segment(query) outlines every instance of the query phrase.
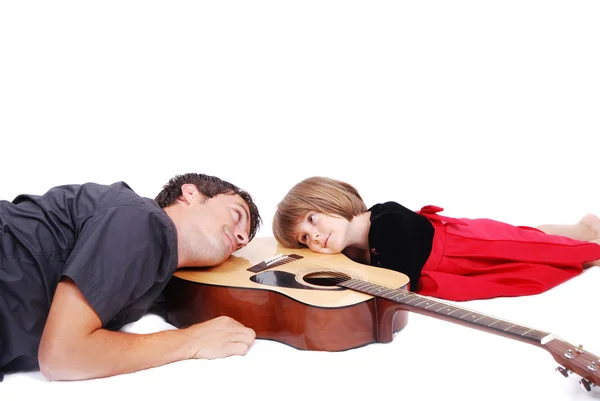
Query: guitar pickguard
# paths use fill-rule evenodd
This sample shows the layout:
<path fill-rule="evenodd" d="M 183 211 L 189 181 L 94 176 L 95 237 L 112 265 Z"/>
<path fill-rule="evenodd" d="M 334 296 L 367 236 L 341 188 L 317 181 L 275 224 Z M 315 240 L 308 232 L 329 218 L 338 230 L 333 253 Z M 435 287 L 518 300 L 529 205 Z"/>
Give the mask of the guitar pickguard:
<path fill-rule="evenodd" d="M 296 280 L 296 275 L 283 271 L 271 270 L 256 274 L 250 277 L 250 280 L 256 283 L 265 285 L 288 288 L 313 290 L 318 289 L 326 290 L 330 291 L 335 290 L 342 291 L 344 288 L 329 285 L 326 278 L 323 279 L 323 286 L 321 287 L 304 285 Z M 318 285 L 318 279 L 313 279 L 315 285 Z"/>

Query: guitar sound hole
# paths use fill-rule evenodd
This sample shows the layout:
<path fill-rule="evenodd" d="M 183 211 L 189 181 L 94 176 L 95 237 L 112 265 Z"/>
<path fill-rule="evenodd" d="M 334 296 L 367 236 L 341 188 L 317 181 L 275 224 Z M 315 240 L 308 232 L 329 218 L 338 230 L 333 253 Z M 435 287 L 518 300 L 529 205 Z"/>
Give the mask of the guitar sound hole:
<path fill-rule="evenodd" d="M 347 280 L 351 279 L 351 277 L 343 273 L 335 272 L 316 272 L 305 275 L 303 278 L 307 283 L 318 286 L 327 287 L 335 287 L 340 283 Z"/>

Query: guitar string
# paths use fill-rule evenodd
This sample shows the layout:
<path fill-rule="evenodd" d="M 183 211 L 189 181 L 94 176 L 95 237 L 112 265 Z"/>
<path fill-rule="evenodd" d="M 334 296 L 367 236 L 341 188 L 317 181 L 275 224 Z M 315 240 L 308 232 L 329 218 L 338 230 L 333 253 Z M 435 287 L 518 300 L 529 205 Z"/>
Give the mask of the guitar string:
<path fill-rule="evenodd" d="M 318 270 L 313 273 L 324 273 L 329 274 L 335 278 L 340 280 L 336 284 L 346 281 L 350 278 L 362 282 L 368 286 L 376 286 L 381 287 L 392 292 L 401 292 L 418 299 L 423 299 L 429 302 L 453 309 L 451 313 L 458 311 L 466 312 L 463 317 L 469 314 L 478 316 L 481 318 L 487 318 L 496 321 L 492 324 L 499 322 L 507 325 L 511 327 L 516 326 L 526 330 L 526 333 L 530 331 L 537 334 L 536 338 L 540 340 L 551 333 L 502 319 L 476 311 L 456 306 L 450 303 L 442 302 L 428 298 L 411 291 L 400 289 L 396 289 L 367 281 L 360 277 L 356 277 L 348 273 L 333 270 L 309 261 L 301 260 L 296 260 L 293 262 Z M 360 289 L 349 288 L 360 293 Z M 472 323 L 476 323 L 460 318 L 460 320 Z M 409 303 L 405 303 L 406 305 L 413 306 Z M 368 292 L 369 295 L 374 295 Z M 397 301 L 392 298 L 392 301 Z"/>

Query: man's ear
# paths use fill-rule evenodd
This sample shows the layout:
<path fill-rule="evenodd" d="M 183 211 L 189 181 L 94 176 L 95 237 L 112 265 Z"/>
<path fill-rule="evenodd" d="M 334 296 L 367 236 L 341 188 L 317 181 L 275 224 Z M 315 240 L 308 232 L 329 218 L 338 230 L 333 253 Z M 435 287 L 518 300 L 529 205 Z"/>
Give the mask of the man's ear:
<path fill-rule="evenodd" d="M 181 188 L 182 192 L 181 199 L 184 202 L 188 204 L 192 204 L 200 195 L 200 194 L 197 188 L 194 184 L 183 184 Z"/>

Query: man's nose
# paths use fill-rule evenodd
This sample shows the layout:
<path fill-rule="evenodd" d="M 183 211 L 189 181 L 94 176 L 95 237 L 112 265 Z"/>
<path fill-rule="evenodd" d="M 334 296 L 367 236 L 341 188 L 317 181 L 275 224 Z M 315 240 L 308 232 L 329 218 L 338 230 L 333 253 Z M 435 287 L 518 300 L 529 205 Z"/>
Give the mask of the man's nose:
<path fill-rule="evenodd" d="M 238 250 L 248 244 L 249 240 L 249 236 L 245 231 L 241 230 L 237 230 L 235 234 L 236 239 L 238 243 Z"/>

